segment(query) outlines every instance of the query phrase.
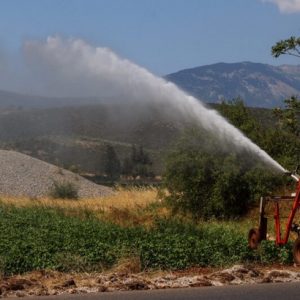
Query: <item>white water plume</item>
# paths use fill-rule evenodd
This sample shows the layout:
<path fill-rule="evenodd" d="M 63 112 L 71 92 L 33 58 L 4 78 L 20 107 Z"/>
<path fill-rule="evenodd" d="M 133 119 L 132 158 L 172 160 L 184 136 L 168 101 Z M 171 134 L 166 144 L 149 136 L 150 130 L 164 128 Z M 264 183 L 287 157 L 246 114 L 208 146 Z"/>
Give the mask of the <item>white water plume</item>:
<path fill-rule="evenodd" d="M 36 41 L 26 42 L 24 46 L 25 55 L 30 65 L 34 67 L 47 83 L 50 90 L 57 96 L 80 96 L 84 95 L 95 96 L 117 96 L 128 102 L 128 106 L 136 103 L 152 103 L 158 106 L 168 107 L 173 112 L 189 120 L 194 120 L 203 128 L 212 134 L 220 143 L 220 147 L 231 145 L 238 151 L 246 151 L 254 155 L 276 170 L 284 172 L 284 168 L 273 159 L 214 110 L 208 108 L 197 99 L 184 92 L 175 85 L 161 78 L 157 77 L 145 69 L 125 59 L 121 58 L 107 48 L 94 47 L 79 39 L 69 39 L 65 40 L 58 37 L 49 37 L 46 42 Z"/>

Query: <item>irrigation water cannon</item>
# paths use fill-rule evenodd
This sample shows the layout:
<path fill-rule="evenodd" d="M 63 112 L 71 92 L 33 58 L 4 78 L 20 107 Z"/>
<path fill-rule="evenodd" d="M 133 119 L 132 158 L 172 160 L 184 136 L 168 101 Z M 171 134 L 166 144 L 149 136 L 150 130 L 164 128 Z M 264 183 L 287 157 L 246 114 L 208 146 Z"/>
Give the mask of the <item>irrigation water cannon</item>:
<path fill-rule="evenodd" d="M 300 225 L 293 222 L 295 215 L 297 211 L 300 207 L 300 176 L 298 173 L 299 165 L 294 172 L 290 172 L 286 171 L 285 174 L 292 177 L 296 182 L 295 192 L 288 196 L 277 196 L 261 197 L 260 202 L 259 223 L 259 227 L 250 229 L 248 236 L 248 244 L 251 249 L 256 249 L 259 245 L 261 241 L 267 239 L 267 225 L 268 219 L 266 215 L 265 209 L 267 203 L 272 203 L 274 207 L 275 235 L 276 233 L 275 243 L 278 247 L 284 245 L 288 242 L 291 232 L 295 232 L 298 236 L 294 243 L 293 249 L 293 253 L 294 261 L 297 265 L 300 265 Z M 288 215 L 284 233 L 281 232 L 281 225 L 280 204 L 283 202 L 292 202 L 293 203 Z"/>

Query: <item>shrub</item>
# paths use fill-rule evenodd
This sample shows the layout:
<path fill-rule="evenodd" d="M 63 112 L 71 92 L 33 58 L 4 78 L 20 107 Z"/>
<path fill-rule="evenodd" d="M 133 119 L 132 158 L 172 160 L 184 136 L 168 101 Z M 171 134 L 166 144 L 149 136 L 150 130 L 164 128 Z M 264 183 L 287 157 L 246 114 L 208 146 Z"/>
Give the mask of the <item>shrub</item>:
<path fill-rule="evenodd" d="M 50 193 L 50 196 L 55 199 L 78 199 L 79 195 L 78 194 L 78 189 L 73 183 L 69 182 L 54 182 L 53 185 L 52 189 Z"/>
<path fill-rule="evenodd" d="M 280 247 L 275 245 L 275 243 L 270 241 L 262 241 L 260 248 L 258 250 L 259 259 L 261 263 L 267 264 L 274 263 L 278 262 L 282 264 L 291 264 L 293 261 L 293 255 L 292 253 L 293 245 L 290 241 L 285 245 Z"/>
<path fill-rule="evenodd" d="M 165 198 L 168 204 L 176 211 L 187 212 L 192 214 L 196 218 L 226 218 L 239 217 L 245 214 L 252 203 L 262 195 L 267 195 L 276 185 L 280 187 L 280 181 L 275 179 L 276 177 L 271 174 L 269 170 L 264 170 L 253 158 L 249 157 L 249 153 L 229 153 L 220 149 L 220 145 L 214 143 L 214 139 L 200 132 L 192 131 L 182 139 L 173 151 L 169 155 L 167 159 L 164 179 L 165 185 L 169 193 Z M 250 158 L 253 162 L 248 162 Z"/>
<path fill-rule="evenodd" d="M 165 176 L 164 175 L 165 184 L 170 194 L 166 198 L 167 202 L 176 211 L 180 211 L 192 213 L 196 217 L 202 217 L 206 218 L 239 216 L 246 212 L 250 198 L 250 194 L 249 187 L 244 177 L 244 169 L 236 163 L 236 156 L 226 156 L 219 153 L 210 153 L 204 152 L 200 149 L 185 143 L 185 146 L 174 151 L 168 158 Z"/>

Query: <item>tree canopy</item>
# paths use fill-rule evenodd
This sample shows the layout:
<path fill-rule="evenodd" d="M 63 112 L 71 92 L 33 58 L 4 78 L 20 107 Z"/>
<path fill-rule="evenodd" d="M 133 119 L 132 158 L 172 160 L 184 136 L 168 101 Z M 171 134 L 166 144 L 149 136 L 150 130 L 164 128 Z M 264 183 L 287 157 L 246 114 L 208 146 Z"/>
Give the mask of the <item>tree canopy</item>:
<path fill-rule="evenodd" d="M 282 40 L 276 43 L 272 48 L 272 55 L 277 58 L 278 57 L 283 54 L 285 54 L 298 57 L 300 58 L 300 37 L 298 37 L 298 38 L 293 36 L 289 38 L 288 39 Z"/>

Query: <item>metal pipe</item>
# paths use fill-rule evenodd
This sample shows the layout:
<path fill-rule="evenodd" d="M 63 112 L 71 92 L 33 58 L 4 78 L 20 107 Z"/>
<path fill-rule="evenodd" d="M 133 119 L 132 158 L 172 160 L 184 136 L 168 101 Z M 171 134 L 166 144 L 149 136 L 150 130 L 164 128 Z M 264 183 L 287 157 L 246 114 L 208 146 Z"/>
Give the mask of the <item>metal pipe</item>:
<path fill-rule="evenodd" d="M 299 182 L 300 180 L 300 178 L 298 174 L 291 174 L 291 177 L 297 182 Z"/>

